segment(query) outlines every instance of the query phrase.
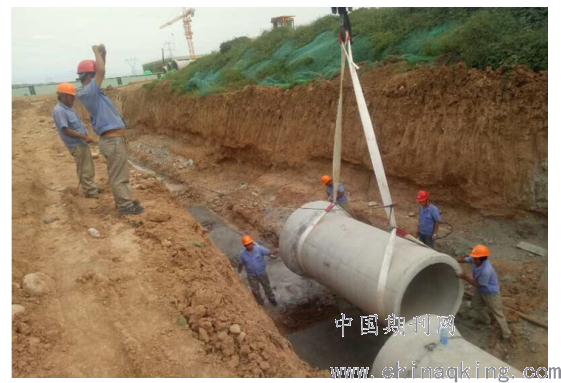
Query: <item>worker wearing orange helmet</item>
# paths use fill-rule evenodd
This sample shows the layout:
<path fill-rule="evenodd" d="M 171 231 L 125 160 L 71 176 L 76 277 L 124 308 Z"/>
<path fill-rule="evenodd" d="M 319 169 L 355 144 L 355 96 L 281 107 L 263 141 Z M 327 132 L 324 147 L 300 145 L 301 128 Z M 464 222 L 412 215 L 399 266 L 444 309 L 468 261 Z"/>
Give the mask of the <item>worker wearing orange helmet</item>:
<path fill-rule="evenodd" d="M 99 145 L 100 151 L 106 159 L 109 182 L 119 215 L 141 214 L 144 209 L 137 200 L 132 199 L 129 183 L 129 169 L 126 146 L 125 135 L 126 126 L 113 102 L 101 91 L 102 82 L 105 76 L 106 50 L 103 44 L 91 47 L 95 55 L 95 60 L 84 60 L 79 63 L 77 71 L 82 85 L 77 91 L 77 96 L 79 100 L 90 114 L 90 121 L 95 133 L 100 136 Z"/>
<path fill-rule="evenodd" d="M 338 189 L 337 200 L 337 204 L 343 208 L 350 216 L 354 218 L 350 204 L 349 204 L 347 196 L 342 183 L 339 183 Z M 324 175 L 321 179 L 322 183 L 326 186 L 326 194 L 329 201 L 333 202 L 333 189 L 334 187 L 332 178 L 328 175 Z"/>
<path fill-rule="evenodd" d="M 266 297 L 273 306 L 277 306 L 277 302 L 271 287 L 269 279 L 266 270 L 266 264 L 263 256 L 269 256 L 274 259 L 276 254 L 278 254 L 278 248 L 272 251 L 262 246 L 255 244 L 252 238 L 246 235 L 242 237 L 242 244 L 244 245 L 245 249 L 240 252 L 238 259 L 238 273 L 241 273 L 244 267 L 245 267 L 249 285 L 254 296 L 258 304 L 262 306 L 264 301 L 261 295 L 259 285 L 261 284 L 265 292 Z"/>
<path fill-rule="evenodd" d="M 439 209 L 434 205 L 430 203 L 430 197 L 428 192 L 424 190 L 420 190 L 417 194 L 416 201 L 420 204 L 419 211 L 419 215 L 418 236 L 419 240 L 434 249 L 436 244 L 434 242 L 437 237 L 438 230 L 441 219 Z"/>
<path fill-rule="evenodd" d="M 503 341 L 509 341 L 511 333 L 503 311 L 497 275 L 488 258 L 490 254 L 488 247 L 481 245 L 476 245 L 472 250 L 468 257 L 456 259 L 460 263 L 468 263 L 472 264 L 472 277 L 462 273 L 458 274 L 458 278 L 463 279 L 476 288 L 471 305 L 474 316 L 486 325 L 490 324 L 490 318 L 485 308 L 489 308 L 501 328 Z"/>
<path fill-rule="evenodd" d="M 52 116 L 61 139 L 75 160 L 78 178 L 86 198 L 99 198 L 99 190 L 94 180 L 95 174 L 95 170 L 91 153 L 88 144 L 95 141 L 88 134 L 86 128 L 73 108 L 76 92 L 75 84 L 67 83 L 62 83 L 57 86 L 57 94 L 58 104 L 53 108 Z"/>

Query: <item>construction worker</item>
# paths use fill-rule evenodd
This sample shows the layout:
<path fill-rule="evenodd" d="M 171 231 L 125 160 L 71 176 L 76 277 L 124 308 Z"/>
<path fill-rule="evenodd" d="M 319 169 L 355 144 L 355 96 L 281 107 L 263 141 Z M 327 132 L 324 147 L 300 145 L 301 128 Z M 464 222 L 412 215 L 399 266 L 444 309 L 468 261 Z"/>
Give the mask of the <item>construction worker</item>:
<path fill-rule="evenodd" d="M 422 242 L 434 249 L 436 244 L 434 242 L 437 237 L 438 230 L 441 219 L 440 213 L 437 207 L 430 203 L 430 197 L 428 191 L 420 190 L 417 195 L 416 201 L 420 204 L 419 211 L 418 238 Z"/>
<path fill-rule="evenodd" d="M 90 114 L 90 121 L 95 133 L 100 136 L 99 145 L 100 151 L 106 159 L 109 182 L 118 211 L 120 215 L 140 214 L 145 210 L 137 200 L 132 199 L 129 183 L 129 169 L 126 146 L 125 135 L 126 126 L 113 103 L 100 89 L 105 75 L 106 51 L 103 45 L 96 45 L 92 47 L 96 60 L 84 60 L 79 63 L 77 71 L 82 85 L 77 91 L 77 97 Z"/>
<path fill-rule="evenodd" d="M 350 205 L 347 199 L 347 196 L 344 190 L 344 186 L 340 182 L 338 188 L 337 200 L 337 204 L 343 208 L 350 216 L 354 218 L 351 209 Z M 333 197 L 333 182 L 331 177 L 327 175 L 323 175 L 321 179 L 322 183 L 326 186 L 326 191 L 327 197 L 332 203 Z"/>
<path fill-rule="evenodd" d="M 76 89 L 74 85 L 70 83 L 62 83 L 57 86 L 57 95 L 58 103 L 54 108 L 52 114 L 54 121 L 61 139 L 75 160 L 78 178 L 86 198 L 100 198 L 99 190 L 94 180 L 95 172 L 94 164 L 88 143 L 94 143 L 93 139 L 89 137 L 86 129 L 73 107 L 76 93 Z"/>
<path fill-rule="evenodd" d="M 490 254 L 488 247 L 481 245 L 476 245 L 468 257 L 456 259 L 460 263 L 471 263 L 473 278 L 463 273 L 457 274 L 458 278 L 463 279 L 475 287 L 476 290 L 473 296 L 471 306 L 474 316 L 486 325 L 490 325 L 490 317 L 486 311 L 486 307 L 489 309 L 501 327 L 503 341 L 509 341 L 511 334 L 503 311 L 497 275 L 488 258 Z"/>
<path fill-rule="evenodd" d="M 278 249 L 271 251 L 263 246 L 255 245 L 253 239 L 249 236 L 242 236 L 242 244 L 244 245 L 245 249 L 240 252 L 238 259 L 238 273 L 241 273 L 245 265 L 248 282 L 252 292 L 258 304 L 262 306 L 264 302 L 260 292 L 259 283 L 263 287 L 266 296 L 270 303 L 274 306 L 278 304 L 272 291 L 269 279 L 266 270 L 266 264 L 263 256 L 269 256 L 274 259 L 276 254 L 278 254 Z"/>

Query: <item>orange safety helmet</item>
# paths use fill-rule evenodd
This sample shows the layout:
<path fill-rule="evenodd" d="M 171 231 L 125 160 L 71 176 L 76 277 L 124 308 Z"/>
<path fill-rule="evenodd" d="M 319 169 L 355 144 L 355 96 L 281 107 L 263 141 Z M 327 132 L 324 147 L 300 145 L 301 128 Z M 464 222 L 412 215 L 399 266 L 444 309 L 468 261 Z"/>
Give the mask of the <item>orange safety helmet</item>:
<path fill-rule="evenodd" d="M 472 251 L 469 255 L 470 257 L 475 258 L 487 257 L 490 256 L 490 252 L 487 246 L 481 245 L 477 245 L 473 247 Z"/>
<path fill-rule="evenodd" d="M 416 201 L 419 202 L 423 202 L 429 199 L 429 194 L 427 191 L 421 190 L 420 190 L 417 195 Z"/>
<path fill-rule="evenodd" d="M 56 92 L 58 93 L 62 93 L 69 94 L 75 96 L 76 94 L 76 90 L 75 86 L 71 83 L 60 83 L 57 87 Z"/>
<path fill-rule="evenodd" d="M 87 73 L 96 72 L 96 65 L 95 61 L 91 60 L 83 60 L 78 64 L 77 74 Z"/>
<path fill-rule="evenodd" d="M 242 236 L 242 244 L 245 246 L 250 244 L 253 243 L 253 239 L 249 236 L 245 235 L 247 236 Z"/>
<path fill-rule="evenodd" d="M 323 175 L 325 176 L 322 176 L 321 180 L 324 185 L 325 185 L 330 181 L 333 179 L 329 176 L 327 175 Z"/>

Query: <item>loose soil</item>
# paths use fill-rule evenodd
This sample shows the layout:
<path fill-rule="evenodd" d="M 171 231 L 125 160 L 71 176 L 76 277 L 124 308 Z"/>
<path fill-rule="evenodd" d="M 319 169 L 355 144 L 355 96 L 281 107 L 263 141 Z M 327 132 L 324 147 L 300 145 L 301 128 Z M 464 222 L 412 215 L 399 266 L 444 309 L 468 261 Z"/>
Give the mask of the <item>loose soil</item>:
<path fill-rule="evenodd" d="M 74 160 L 60 141 L 48 112 L 54 103 L 53 96 L 21 99 L 13 102 L 13 213 L 12 303 L 25 306 L 25 312 L 13 318 L 12 333 L 13 377 L 299 377 L 326 376 L 301 361 L 264 311 L 259 308 L 233 271 L 227 259 L 216 249 L 203 228 L 186 212 L 165 186 L 154 178 L 132 170 L 131 179 L 135 196 L 147 208 L 144 215 L 118 218 L 107 182 L 107 173 L 101 156 L 96 155 L 96 180 L 105 193 L 100 200 L 85 199 L 77 188 Z M 41 296 L 30 296 L 20 287 L 26 273 L 45 272 L 52 280 L 49 294 Z M 87 231 L 95 227 L 102 235 L 95 239 Z M 241 333 L 229 331 L 233 324 L 239 325 Z"/>
<path fill-rule="evenodd" d="M 146 206 L 146 213 L 135 217 L 117 217 L 102 156 L 96 156 L 96 179 L 105 192 L 100 200 L 85 199 L 77 188 L 74 163 L 58 137 L 49 114 L 56 101 L 52 96 L 30 97 L 13 101 L 13 303 L 23 305 L 27 310 L 13 319 L 13 375 L 20 377 L 248 377 L 329 376 L 301 361 L 284 335 L 311 327 L 333 313 L 333 307 L 320 307 L 309 302 L 284 315 L 273 315 L 257 305 L 227 259 L 210 240 L 207 231 L 184 208 L 204 204 L 231 225 L 271 246 L 276 246 L 283 223 L 293 210 L 307 202 L 325 198 L 320 176 L 330 173 L 336 82 L 322 82 L 286 91 L 251 87 L 237 93 L 200 98 L 173 95 L 164 89 L 145 90 L 137 84 L 110 91 L 131 129 L 127 137 L 131 158 L 166 177 L 167 187 L 154 174 L 132 169 L 131 182 L 134 196 Z M 547 73 L 533 74 L 520 69 L 507 78 L 496 72 L 480 72 L 461 68 L 428 68 L 405 73 L 394 65 L 363 74 L 363 85 L 375 122 L 399 225 L 415 234 L 418 208 L 413 199 L 419 187 L 428 188 L 453 232 L 437 243 L 437 250 L 456 256 L 465 254 L 474 244 L 483 243 L 492 248 L 492 261 L 500 279 L 504 304 L 547 322 L 547 257 L 536 257 L 514 246 L 522 240 L 547 248 L 547 166 Z M 547 331 L 519 319 L 512 311 L 505 311 L 515 337 L 511 344 L 502 345 L 497 324 L 481 329 L 468 316 L 468 299 L 457 314 L 457 325 L 465 338 L 517 368 L 547 366 Z M 355 104 L 348 103 L 342 179 L 356 214 L 365 222 L 386 230 L 388 226 L 373 176 L 369 168 Z M 40 297 L 29 296 L 20 288 L 24 274 L 42 272 L 52 277 L 51 293 Z M 231 324 L 239 324 L 244 335 L 230 333 Z M 92 238 L 87 231 L 95 226 L 102 238 Z"/>

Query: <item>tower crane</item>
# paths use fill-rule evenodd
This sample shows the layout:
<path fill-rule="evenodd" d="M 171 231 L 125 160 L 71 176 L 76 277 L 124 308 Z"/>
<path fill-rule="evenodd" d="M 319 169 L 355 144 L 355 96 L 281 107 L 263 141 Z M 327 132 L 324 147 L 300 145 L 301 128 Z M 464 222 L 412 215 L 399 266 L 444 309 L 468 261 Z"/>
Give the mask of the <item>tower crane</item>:
<path fill-rule="evenodd" d="M 184 32 L 186 37 L 190 56 L 190 60 L 195 60 L 195 56 L 193 40 L 193 33 L 191 25 L 191 21 L 192 21 L 191 17 L 194 17 L 195 8 L 190 8 L 182 7 L 182 14 L 171 20 L 162 25 L 159 29 L 162 29 L 182 19 L 183 19 Z"/>

